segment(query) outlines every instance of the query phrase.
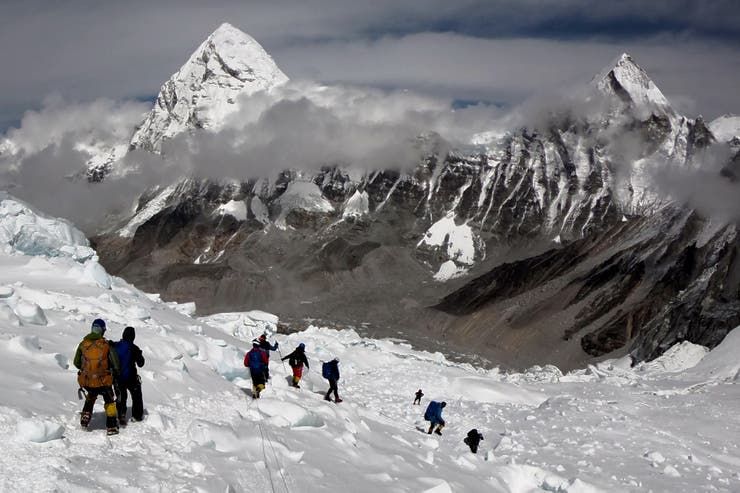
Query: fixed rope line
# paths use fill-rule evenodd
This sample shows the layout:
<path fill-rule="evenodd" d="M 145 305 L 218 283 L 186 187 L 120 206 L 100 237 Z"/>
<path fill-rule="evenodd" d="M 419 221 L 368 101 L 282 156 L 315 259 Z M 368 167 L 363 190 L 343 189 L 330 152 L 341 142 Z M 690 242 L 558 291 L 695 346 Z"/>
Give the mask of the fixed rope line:
<path fill-rule="evenodd" d="M 272 492 L 275 493 L 275 485 L 272 477 L 272 473 L 270 469 L 269 462 L 266 452 L 265 441 L 264 435 L 261 423 L 259 420 L 257 424 L 261 436 L 263 457 L 265 462 L 265 466 L 268 472 L 268 477 L 270 481 Z M 260 413 L 259 405 L 258 403 L 255 403 L 258 410 Z"/>
<path fill-rule="evenodd" d="M 271 484 L 271 488 L 273 493 L 275 493 L 275 486 L 270 469 L 269 462 L 266 452 L 265 441 L 263 432 L 261 424 L 258 421 L 258 428 L 260 432 L 261 436 L 262 444 L 263 457 L 265 461 L 265 466 L 268 472 L 268 477 Z"/>
<path fill-rule="evenodd" d="M 272 441 L 269 436 L 269 431 L 263 429 L 261 422 L 257 421 L 257 425 L 260 432 L 262 443 L 263 456 L 270 481 L 273 493 L 275 493 L 275 486 L 269 466 L 269 461 L 267 457 L 265 443 L 265 435 L 267 435 L 267 440 L 270 445 L 280 475 L 284 485 L 286 493 L 290 491 L 288 487 L 287 482 L 283 474 L 279 459 L 275 451 Z M 256 403 L 256 407 L 260 413 L 259 403 Z"/>
<path fill-rule="evenodd" d="M 280 475 L 284 485 L 287 492 L 289 492 L 288 484 L 284 475 L 283 474 L 283 469 L 280 465 L 279 461 L 280 462 L 274 447 L 272 439 L 270 437 L 270 433 L 266 430 L 267 439 L 274 456 L 276 462 L 278 466 L 278 471 Z"/>

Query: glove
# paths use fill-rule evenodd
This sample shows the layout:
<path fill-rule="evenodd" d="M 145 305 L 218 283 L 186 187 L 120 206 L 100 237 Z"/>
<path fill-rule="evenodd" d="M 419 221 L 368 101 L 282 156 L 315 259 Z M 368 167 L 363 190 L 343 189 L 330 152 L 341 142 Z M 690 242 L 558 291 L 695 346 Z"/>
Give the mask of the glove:
<path fill-rule="evenodd" d="M 279 346 L 279 344 L 276 340 L 275 345 L 276 350 Z"/>

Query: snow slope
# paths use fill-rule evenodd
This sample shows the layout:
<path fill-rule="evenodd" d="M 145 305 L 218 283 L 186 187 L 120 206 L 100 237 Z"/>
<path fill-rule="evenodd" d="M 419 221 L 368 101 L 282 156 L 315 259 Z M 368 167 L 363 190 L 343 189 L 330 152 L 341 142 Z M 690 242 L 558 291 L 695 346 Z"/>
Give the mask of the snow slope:
<path fill-rule="evenodd" d="M 0 491 L 358 491 L 492 491 L 496 492 L 695 491 L 739 491 L 740 467 L 737 367 L 740 331 L 733 331 L 722 345 L 703 357 L 701 348 L 680 346 L 651 367 L 630 369 L 624 360 L 609 361 L 565 376 L 551 365 L 511 375 L 450 362 L 442 354 L 418 351 L 399 341 L 363 339 L 351 329 L 338 331 L 315 327 L 289 335 L 274 334 L 283 355 L 303 341 L 311 364 L 300 390 L 288 387 L 288 370 L 273 352 L 270 384 L 260 400 L 252 400 L 243 390 L 250 385 L 241 359 L 253 336 L 276 330 L 277 316 L 258 311 L 220 314 L 198 319 L 192 318 L 193 306 L 165 303 L 114 277 L 101 285 L 101 276 L 83 276 L 93 260 L 53 254 L 71 245 L 55 233 L 70 225 L 39 222 L 30 238 L 55 249 L 18 250 L 10 243 L 0 254 L 0 435 L 5 449 L 0 458 Z M 131 423 L 119 436 L 105 437 L 102 404 L 97 404 L 90 433 L 79 430 L 76 372 L 70 365 L 76 345 L 97 316 L 108 320 L 108 336 L 117 340 L 125 324 L 134 325 L 147 361 L 141 372 L 146 411 L 144 422 Z M 423 407 L 410 405 L 417 388 L 425 390 L 424 405 L 431 399 L 445 400 L 448 425 L 441 437 L 424 434 Z M 322 400 L 327 385 L 320 376 L 320 361 L 336 356 L 341 359 L 340 405 Z M 474 426 L 486 437 L 477 455 L 470 454 L 461 438 Z M 5 208 L 14 200 L 6 196 Z"/>
<path fill-rule="evenodd" d="M 367 192 L 356 190 L 352 196 L 346 202 L 342 215 L 342 219 L 351 218 L 359 218 L 369 214 L 369 198 Z"/>
<path fill-rule="evenodd" d="M 299 210 L 311 213 L 330 213 L 334 211 L 334 207 L 323 195 L 320 189 L 315 183 L 308 181 L 291 181 L 284 193 L 278 198 L 277 202 L 280 208 L 280 214 L 275 223 L 280 229 L 287 229 L 286 219 L 290 213 L 295 210 Z"/>
<path fill-rule="evenodd" d="M 417 248 L 428 248 L 444 254 L 447 260 L 441 264 L 436 274 L 432 277 L 436 280 L 442 282 L 465 275 L 470 267 L 474 263 L 476 256 L 476 236 L 472 229 L 467 223 L 457 225 L 455 213 L 451 211 L 447 215 L 431 225 L 417 245 Z"/>
<path fill-rule="evenodd" d="M 736 138 L 740 139 L 740 116 L 734 115 L 724 115 L 717 118 L 710 123 L 709 127 L 712 133 L 719 142 L 728 142 Z"/>
<path fill-rule="evenodd" d="M 216 212 L 221 215 L 229 215 L 240 221 L 245 221 L 247 218 L 247 210 L 246 203 L 243 201 L 232 200 L 218 207 Z"/>

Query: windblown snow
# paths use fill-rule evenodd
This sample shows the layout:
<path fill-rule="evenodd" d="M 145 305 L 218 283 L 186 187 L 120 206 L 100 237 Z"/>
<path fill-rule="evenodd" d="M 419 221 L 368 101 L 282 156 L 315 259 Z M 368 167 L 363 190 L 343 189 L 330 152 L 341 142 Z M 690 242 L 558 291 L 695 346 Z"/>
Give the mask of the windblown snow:
<path fill-rule="evenodd" d="M 4 233 L 0 255 L 0 430 L 5 452 L 0 455 L 0 491 L 290 491 L 507 492 L 740 491 L 738 357 L 740 330 L 735 330 L 713 352 L 683 343 L 651 364 L 630 368 L 628 360 L 612 360 L 564 375 L 553 366 L 535 367 L 521 373 L 504 373 L 451 362 L 441 354 L 416 350 L 401 341 L 362 338 L 351 328 L 337 331 L 311 325 L 293 334 L 276 334 L 278 317 L 258 310 L 193 318 L 193 306 L 162 302 L 157 295 L 147 294 L 98 268 L 95 275 L 82 275 L 96 260 L 59 253 L 87 247 L 84 237 L 67 223 L 37 214 L 26 205 L 3 195 L 0 232 L 23 230 L 23 243 Z M 126 324 L 137 327 L 136 343 L 143 349 L 147 364 L 141 369 L 146 419 L 123 428 L 118 436 L 105 437 L 102 403 L 96 406 L 90 432 L 79 430 L 76 372 L 71 362 L 76 346 L 98 316 L 108 321 L 107 337 L 117 340 Z M 281 345 L 270 361 L 272 378 L 261 400 L 248 397 L 249 376 L 241 361 L 253 337 L 265 331 Z M 278 358 L 304 342 L 311 365 L 298 390 L 288 386 L 289 370 Z M 322 400 L 328 384 L 320 377 L 321 361 L 340 357 L 342 404 Z M 422 413 L 430 399 L 447 401 L 443 436 L 427 435 Z M 474 456 L 461 440 L 474 427 L 486 437 Z M 425 393 L 421 406 L 412 406 L 413 394 L 420 387 Z"/>

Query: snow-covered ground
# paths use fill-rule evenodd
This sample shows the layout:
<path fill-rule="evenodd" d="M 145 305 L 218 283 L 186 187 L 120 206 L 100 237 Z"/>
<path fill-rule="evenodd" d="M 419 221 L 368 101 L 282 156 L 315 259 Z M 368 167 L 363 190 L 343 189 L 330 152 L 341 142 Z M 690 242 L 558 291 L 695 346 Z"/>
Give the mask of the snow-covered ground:
<path fill-rule="evenodd" d="M 432 224 L 418 244 L 416 248 L 424 246 L 434 248 L 443 249 L 448 259 L 440 267 L 434 278 L 439 281 L 446 281 L 464 275 L 475 260 L 476 250 L 475 234 L 467 223 L 459 225 L 455 221 L 454 206 L 453 211 L 449 212 L 445 217 Z"/>
<path fill-rule="evenodd" d="M 3 195 L 0 210 L 0 231 L 24 232 L 20 244 L 16 234 L 0 235 L 0 434 L 5 451 L 0 456 L 0 491 L 212 491 L 216 492 L 405 491 L 459 492 L 740 491 L 739 351 L 740 330 L 734 330 L 714 352 L 684 342 L 659 360 L 632 368 L 622 359 L 563 375 L 554 367 L 533 368 L 527 372 L 508 374 L 450 362 L 440 354 L 418 351 L 399 341 L 363 339 L 351 330 L 338 331 L 315 327 L 289 335 L 274 334 L 284 355 L 304 341 L 311 366 L 299 390 L 288 387 L 288 369 L 273 352 L 270 384 L 260 400 L 252 400 L 245 391 L 250 382 L 241 360 L 253 337 L 265 330 L 275 334 L 277 317 L 257 311 L 192 318 L 193 306 L 169 304 L 105 273 L 68 224 L 36 216 L 32 210 Z M 146 413 L 143 422 L 132 423 L 117 436 L 105 436 L 102 403 L 96 406 L 90 432 L 80 431 L 74 351 L 94 317 L 108 321 L 108 337 L 118 340 L 124 325 L 133 325 L 147 361 L 141 372 Z M 320 361 L 337 355 L 341 359 L 340 405 L 322 400 L 327 385 L 320 375 Z M 447 425 L 441 437 L 424 434 L 423 409 L 430 399 L 445 400 Z M 485 438 L 476 456 L 461 441 L 470 428 L 477 428 Z M 423 407 L 411 405 L 416 389 L 424 389 Z"/>

